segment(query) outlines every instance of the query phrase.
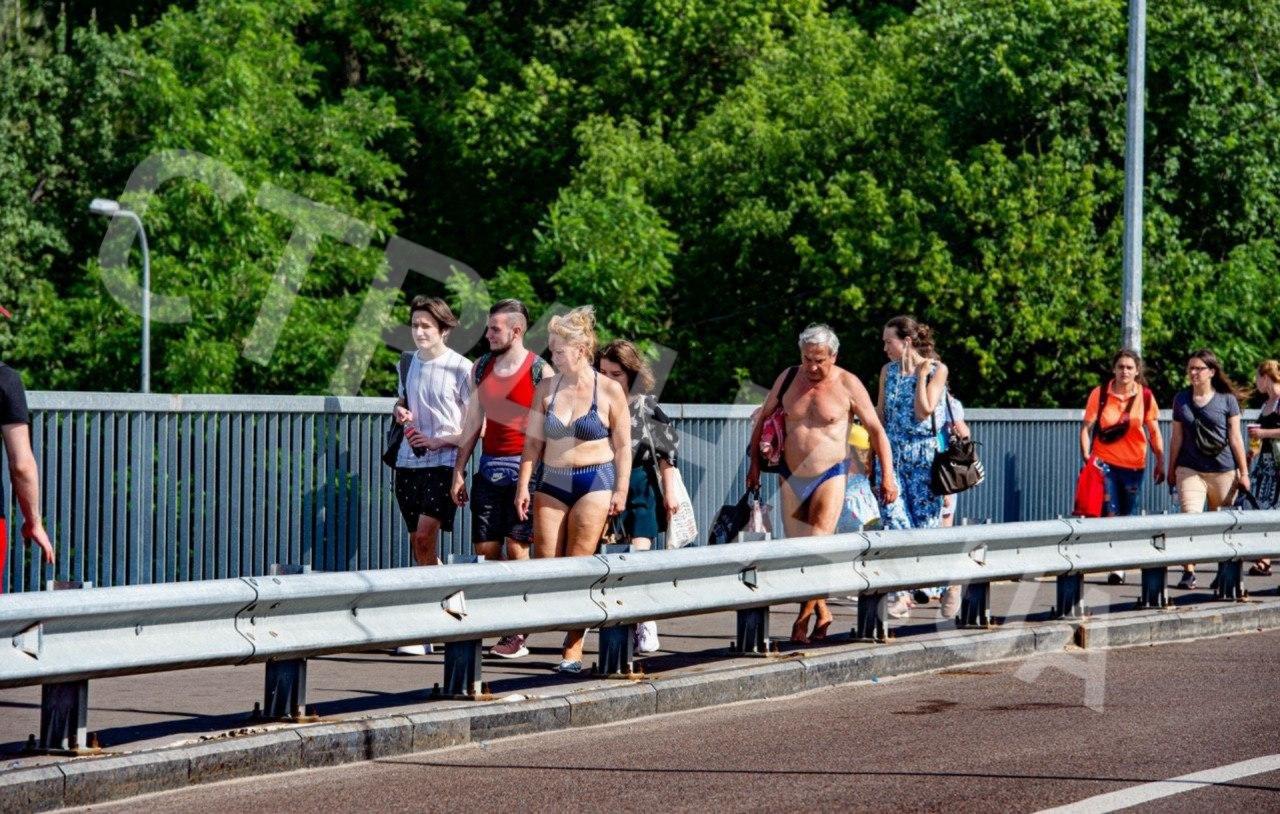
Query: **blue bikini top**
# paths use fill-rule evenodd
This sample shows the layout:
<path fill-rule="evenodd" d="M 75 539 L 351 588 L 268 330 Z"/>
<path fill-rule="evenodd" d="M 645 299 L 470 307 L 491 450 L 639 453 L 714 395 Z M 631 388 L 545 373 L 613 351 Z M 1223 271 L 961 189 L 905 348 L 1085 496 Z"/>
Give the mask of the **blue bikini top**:
<path fill-rule="evenodd" d="M 567 426 L 554 414 L 555 401 L 562 379 L 558 380 L 547 409 L 544 422 L 544 436 L 550 440 L 561 440 L 572 436 L 581 441 L 601 440 L 608 437 L 609 431 L 600 418 L 597 408 L 598 378 L 599 374 L 595 373 L 593 388 L 593 398 L 589 411 Z"/>

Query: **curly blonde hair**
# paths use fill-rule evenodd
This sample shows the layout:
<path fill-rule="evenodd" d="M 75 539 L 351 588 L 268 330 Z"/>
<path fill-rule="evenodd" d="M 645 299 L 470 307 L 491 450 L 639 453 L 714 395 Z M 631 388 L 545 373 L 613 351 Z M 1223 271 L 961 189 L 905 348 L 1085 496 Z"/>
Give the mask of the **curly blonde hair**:
<path fill-rule="evenodd" d="M 597 345 L 595 326 L 594 308 L 588 305 L 575 308 L 562 315 L 555 316 L 550 319 L 548 327 L 549 333 L 568 343 L 577 345 L 584 348 L 586 356 L 590 359 L 594 358 Z"/>

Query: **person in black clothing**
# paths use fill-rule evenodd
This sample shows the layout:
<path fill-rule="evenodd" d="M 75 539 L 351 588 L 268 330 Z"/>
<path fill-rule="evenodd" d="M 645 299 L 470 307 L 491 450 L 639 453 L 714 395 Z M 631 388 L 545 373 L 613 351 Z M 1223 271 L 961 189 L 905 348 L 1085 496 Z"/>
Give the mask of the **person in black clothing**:
<path fill-rule="evenodd" d="M 0 362 L 0 429 L 13 483 L 13 492 L 23 516 L 22 535 L 23 539 L 39 546 L 47 563 L 54 564 L 54 550 L 41 518 L 39 492 L 39 476 L 31 444 L 29 414 L 25 391 L 20 375 L 12 368 Z M 0 503 L 0 541 L 7 540 L 7 529 L 3 503 Z M 7 546 L 0 544 L 0 573 L 3 573 Z M 0 315 L 10 316 L 6 310 L 0 308 Z M 4 484 L 0 479 L 0 492 Z"/>

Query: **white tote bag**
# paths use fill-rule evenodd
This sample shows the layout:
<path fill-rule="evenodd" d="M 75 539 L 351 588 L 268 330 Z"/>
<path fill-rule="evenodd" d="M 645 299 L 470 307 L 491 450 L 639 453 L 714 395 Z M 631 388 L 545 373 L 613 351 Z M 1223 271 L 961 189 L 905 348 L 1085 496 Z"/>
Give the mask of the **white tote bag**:
<path fill-rule="evenodd" d="M 698 537 L 698 530 L 691 501 L 678 469 L 673 469 L 672 490 L 679 507 L 678 511 L 668 519 L 668 526 L 666 534 L 666 547 L 671 549 L 684 547 L 695 541 Z"/>

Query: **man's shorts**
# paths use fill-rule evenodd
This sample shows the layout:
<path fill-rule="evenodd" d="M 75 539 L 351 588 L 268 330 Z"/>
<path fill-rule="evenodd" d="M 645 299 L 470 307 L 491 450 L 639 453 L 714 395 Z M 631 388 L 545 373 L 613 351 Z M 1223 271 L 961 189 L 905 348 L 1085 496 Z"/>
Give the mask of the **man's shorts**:
<path fill-rule="evenodd" d="M 472 543 L 501 542 L 506 538 L 526 544 L 532 540 L 532 517 L 521 522 L 516 512 L 515 500 L 520 458 L 516 456 L 482 456 L 479 467 L 473 477 L 470 496 L 472 515 Z M 535 487 L 532 483 L 529 491 L 534 491 Z"/>
<path fill-rule="evenodd" d="M 457 508 L 450 494 L 453 472 L 453 467 L 428 467 L 424 468 L 396 468 L 395 473 L 394 493 L 405 523 L 411 532 L 417 528 L 419 516 L 424 515 L 437 519 L 442 530 L 451 532 Z"/>

